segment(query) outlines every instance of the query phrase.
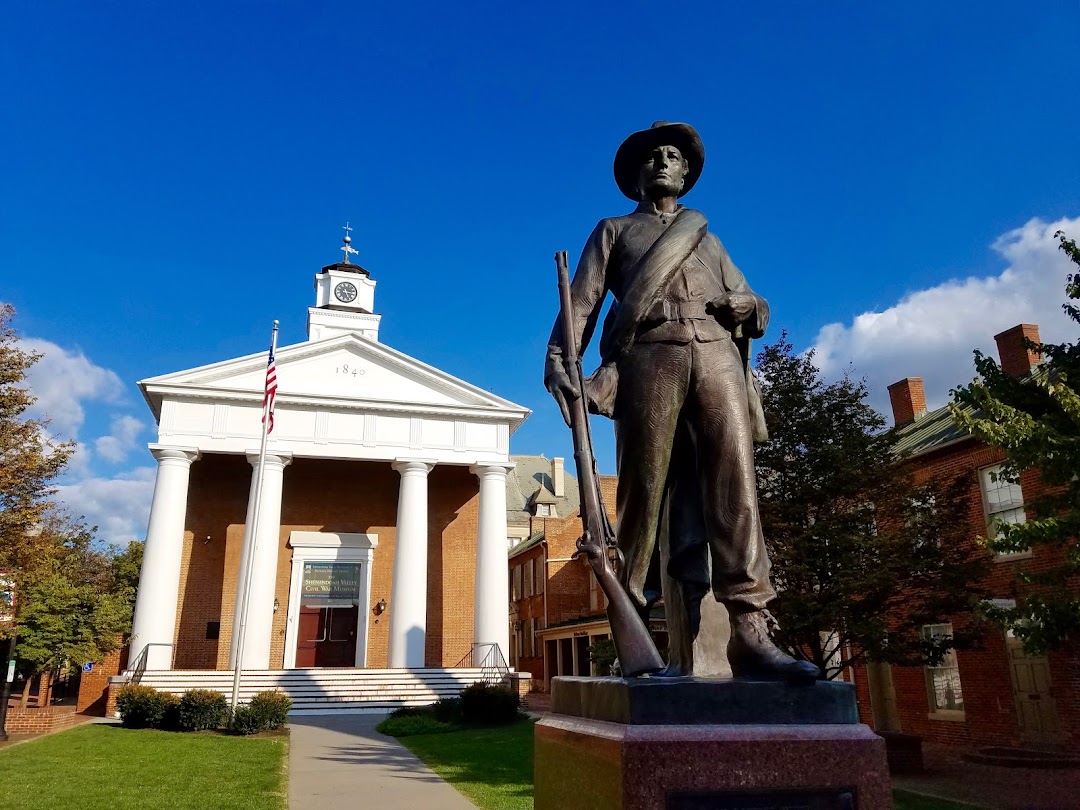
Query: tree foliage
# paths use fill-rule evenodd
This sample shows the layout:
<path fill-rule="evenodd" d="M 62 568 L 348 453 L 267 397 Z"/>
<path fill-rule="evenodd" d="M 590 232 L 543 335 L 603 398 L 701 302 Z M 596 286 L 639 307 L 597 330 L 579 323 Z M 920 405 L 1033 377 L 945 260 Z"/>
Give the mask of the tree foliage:
<path fill-rule="evenodd" d="M 121 635 L 129 629 L 143 545 L 134 543 L 121 553 L 95 547 L 94 530 L 63 512 L 53 500 L 55 479 L 62 473 L 76 445 L 50 435 L 48 420 L 30 418 L 28 410 L 35 400 L 26 382 L 27 372 L 41 356 L 21 347 L 12 323 L 14 308 L 0 304 L 0 572 L 16 586 L 16 627 L 0 627 L 0 637 L 17 631 L 16 653 L 21 671 L 28 675 L 97 660 L 117 646 Z"/>
<path fill-rule="evenodd" d="M 20 668 L 26 675 L 78 666 L 86 662 L 98 660 L 119 645 L 122 634 L 130 630 L 134 591 L 127 581 L 115 575 L 115 557 L 107 551 L 95 549 L 92 529 L 62 513 L 54 512 L 45 515 L 37 531 L 54 551 L 48 562 L 48 569 L 23 583 L 18 620 L 18 656 Z"/>
<path fill-rule="evenodd" d="M 33 577 L 38 570 L 47 567 L 50 551 L 35 530 L 50 507 L 50 497 L 55 491 L 51 483 L 63 470 L 74 449 L 74 443 L 59 441 L 48 433 L 48 420 L 28 418 L 27 410 L 35 400 L 25 383 L 27 371 L 41 356 L 21 348 L 12 322 L 15 312 L 10 305 L 0 303 L 0 569 L 18 584 Z"/>
<path fill-rule="evenodd" d="M 996 523 L 981 541 L 997 554 L 1016 554 L 1041 549 L 1039 570 L 1030 570 L 1022 563 L 1017 576 L 1027 591 L 1015 608 L 994 607 L 986 609 L 992 619 L 1021 638 L 1029 655 L 1060 647 L 1080 632 L 1080 548 L 1077 543 L 1080 527 L 1080 369 L 1080 342 L 1052 344 L 1027 342 L 1028 347 L 1042 354 L 1044 362 L 1023 378 L 1006 375 L 995 360 L 975 350 L 975 365 L 979 376 L 968 385 L 954 389 L 950 408 L 955 421 L 977 438 L 1006 452 L 1000 476 L 1015 483 L 1022 472 L 1036 469 L 1046 489 L 1024 504 L 1030 519 L 1020 524 Z M 1067 275 L 1065 313 L 1080 325 L 1080 271 Z M 1080 247 L 1059 231 L 1060 248 L 1080 267 Z"/>
<path fill-rule="evenodd" d="M 980 595 L 978 583 L 986 570 L 985 555 L 966 541 L 964 487 L 958 482 L 915 483 L 911 469 L 894 456 L 894 433 L 885 430 L 884 418 L 866 403 L 866 384 L 846 376 L 833 384 L 822 381 L 812 353 L 797 356 L 785 335 L 759 353 L 757 370 L 762 383 L 765 416 L 771 438 L 755 450 L 761 516 L 778 595 L 775 604 L 781 621 L 776 638 L 793 652 L 808 657 L 831 679 L 860 659 L 910 665 L 939 659 L 949 647 L 971 642 L 971 636 L 957 631 L 956 638 L 927 641 L 921 627 L 970 614 Z"/>

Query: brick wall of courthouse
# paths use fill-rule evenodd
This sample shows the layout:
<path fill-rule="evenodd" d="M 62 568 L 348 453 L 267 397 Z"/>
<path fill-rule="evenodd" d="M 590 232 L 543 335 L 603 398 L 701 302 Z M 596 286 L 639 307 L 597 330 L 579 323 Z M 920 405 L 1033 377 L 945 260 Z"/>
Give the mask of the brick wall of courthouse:
<path fill-rule="evenodd" d="M 105 716 L 107 704 L 110 677 L 118 675 L 126 668 L 129 649 L 126 644 L 107 655 L 100 661 L 95 662 L 90 673 L 81 673 L 77 701 L 77 709 L 79 713 L 96 716 Z"/>
<path fill-rule="evenodd" d="M 1009 659 L 1004 634 L 993 631 L 986 633 L 977 649 L 956 651 L 965 708 L 963 720 L 944 719 L 931 713 L 923 667 L 893 667 L 892 676 L 901 730 L 937 742 L 964 746 L 1019 745 L 1021 741 Z M 1004 453 L 970 439 L 915 458 L 916 480 L 960 478 L 967 486 L 969 541 L 974 547 L 977 537 L 986 533 L 986 521 L 978 475 L 979 469 L 1002 462 Z M 1051 688 L 1067 747 L 1080 748 L 1080 646 L 1074 645 L 1070 650 L 1049 654 Z M 1018 571 L 1042 571 L 1057 563 L 1059 555 L 1046 549 L 1036 549 L 1029 559 L 994 562 L 986 583 L 990 598 L 1022 600 L 1026 587 L 1016 579 Z M 856 681 L 859 686 L 860 710 L 864 722 L 873 724 L 866 670 L 859 666 Z M 1043 488 L 1037 471 L 1023 474 L 1020 483 L 1026 500 L 1038 495 Z"/>
<path fill-rule="evenodd" d="M 286 545 L 291 531 L 352 532 L 377 534 L 379 543 L 374 553 L 369 604 L 360 607 L 369 612 L 368 667 L 386 667 L 388 638 L 388 611 L 377 617 L 369 611 L 382 598 L 390 605 L 400 475 L 387 463 L 308 459 L 298 459 L 285 468 L 276 591 L 279 608 L 274 617 L 271 650 L 271 668 L 283 667 L 285 632 L 288 613 L 292 552 Z M 177 669 L 227 668 L 234 614 L 237 578 L 252 468 L 243 456 L 208 454 L 192 465 L 175 640 Z M 472 641 L 478 501 L 478 481 L 466 467 L 436 466 L 429 475 L 428 605 L 426 659 L 427 666 L 453 666 L 468 652 Z M 208 622 L 221 621 L 218 640 L 206 639 Z"/>

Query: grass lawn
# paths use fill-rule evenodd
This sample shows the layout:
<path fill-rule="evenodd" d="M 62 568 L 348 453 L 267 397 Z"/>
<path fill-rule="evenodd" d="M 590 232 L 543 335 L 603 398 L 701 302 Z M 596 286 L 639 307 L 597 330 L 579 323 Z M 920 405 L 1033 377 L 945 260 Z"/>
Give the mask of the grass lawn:
<path fill-rule="evenodd" d="M 209 733 L 181 733 L 131 729 L 92 723 L 0 751 L 0 783 L 4 806 L 24 810 L 101 807 L 116 810 L 215 808 L 222 810 L 285 810 L 287 803 L 287 737 L 242 738 Z"/>
<path fill-rule="evenodd" d="M 920 795 L 900 790 L 893 790 L 894 810 L 972 810 L 976 805 L 954 802 Z"/>
<path fill-rule="evenodd" d="M 403 737 L 399 740 L 435 772 L 483 810 L 531 810 L 533 803 L 533 720 L 522 720 L 507 726 Z"/>
<path fill-rule="evenodd" d="M 520 721 L 509 726 L 402 737 L 400 741 L 441 777 L 451 784 L 483 810 L 531 810 L 533 802 L 533 721 Z M 903 791 L 894 791 L 895 810 L 970 810 L 973 806 L 925 797 Z"/>

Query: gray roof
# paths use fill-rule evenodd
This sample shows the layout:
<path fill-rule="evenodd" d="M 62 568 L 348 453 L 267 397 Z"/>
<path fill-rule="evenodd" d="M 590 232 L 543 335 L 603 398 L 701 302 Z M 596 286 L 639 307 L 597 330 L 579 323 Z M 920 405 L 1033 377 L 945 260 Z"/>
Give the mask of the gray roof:
<path fill-rule="evenodd" d="M 893 451 L 898 455 L 906 455 L 917 456 L 973 437 L 965 430 L 956 424 L 951 415 L 948 406 L 943 407 L 917 417 L 915 421 L 897 429 L 897 441 Z M 1048 373 L 1045 365 L 1041 363 L 1032 368 L 1022 381 L 1026 383 L 1044 376 Z M 982 417 L 983 413 L 977 409 L 964 404 L 961 408 L 965 414 Z"/>
<path fill-rule="evenodd" d="M 515 467 L 507 477 L 507 518 L 508 526 L 528 526 L 530 517 L 530 500 L 542 486 L 552 493 L 554 489 L 551 479 L 551 460 L 542 455 L 511 455 L 510 460 L 515 463 Z M 556 498 L 553 494 L 550 501 L 546 500 L 540 501 L 554 503 L 557 515 L 561 517 L 567 516 L 579 507 L 579 493 L 577 480 L 570 472 L 564 470 L 564 497 Z"/>
<path fill-rule="evenodd" d="M 894 449 L 894 454 L 917 456 L 972 437 L 968 432 L 956 424 L 947 406 L 925 413 L 914 421 L 897 429 L 897 439 Z M 965 412 L 975 413 L 974 409 L 964 406 Z"/>
<path fill-rule="evenodd" d="M 531 504 L 557 504 L 558 500 L 548 488 L 541 483 L 529 500 Z"/>

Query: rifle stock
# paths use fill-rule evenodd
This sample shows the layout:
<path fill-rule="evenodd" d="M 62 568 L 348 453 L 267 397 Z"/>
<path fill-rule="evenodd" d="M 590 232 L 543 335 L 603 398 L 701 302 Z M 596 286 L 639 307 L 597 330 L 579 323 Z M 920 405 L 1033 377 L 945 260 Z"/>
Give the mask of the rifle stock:
<path fill-rule="evenodd" d="M 660 671 L 665 666 L 636 607 L 615 572 L 609 552 L 616 554 L 615 533 L 604 506 L 587 413 L 582 367 L 573 326 L 573 308 L 566 251 L 559 251 L 555 256 L 557 267 L 561 307 L 560 314 L 564 337 L 563 356 L 566 371 L 579 396 L 568 400 L 580 497 L 580 514 L 583 525 L 583 535 L 577 542 L 578 554 L 584 555 L 590 563 L 597 581 L 608 600 L 607 615 L 622 674 L 631 677 Z"/>

